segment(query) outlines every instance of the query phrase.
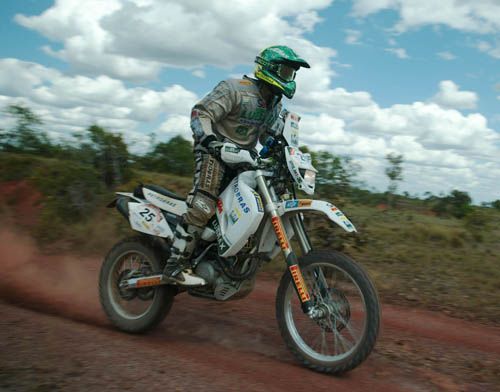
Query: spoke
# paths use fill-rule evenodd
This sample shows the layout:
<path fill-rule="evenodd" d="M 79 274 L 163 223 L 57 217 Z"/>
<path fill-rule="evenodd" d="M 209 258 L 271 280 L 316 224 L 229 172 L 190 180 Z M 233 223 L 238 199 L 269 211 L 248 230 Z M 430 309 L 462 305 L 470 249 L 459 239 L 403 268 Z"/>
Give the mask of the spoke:
<path fill-rule="evenodd" d="M 354 342 L 357 342 L 358 340 L 358 336 L 355 334 L 350 322 L 346 322 L 346 320 L 344 320 L 342 316 L 338 315 L 335 315 L 336 318 L 340 319 L 340 322 L 343 323 L 346 328 L 349 332 L 352 337 L 354 338 Z"/>
<path fill-rule="evenodd" d="M 325 360 L 325 357 L 337 357 L 345 355 L 357 345 L 363 334 L 363 326 L 366 321 L 366 312 L 362 295 L 359 288 L 351 277 L 339 267 L 324 263 L 314 263 L 303 270 L 304 278 L 309 288 L 311 296 L 315 301 L 315 305 L 322 305 L 321 308 L 328 312 L 326 318 L 319 320 L 314 320 L 306 316 L 300 310 L 301 303 L 294 294 L 293 286 L 290 286 L 289 294 L 291 299 L 288 304 L 296 342 L 308 353 L 319 360 Z M 361 303 L 362 311 L 356 310 L 356 316 L 353 310 Z"/>
<path fill-rule="evenodd" d="M 328 350 L 327 335 L 325 329 L 323 329 L 322 332 L 322 340 L 321 349 L 321 353 L 325 353 L 324 352 L 328 355 L 329 349 Z M 323 349 L 324 347 L 325 349 L 325 350 Z"/>
<path fill-rule="evenodd" d="M 334 337 L 334 355 L 337 355 L 338 351 L 338 341 L 337 334 L 333 331 L 336 330 L 336 325 L 334 325 L 334 330 L 332 330 Z"/>

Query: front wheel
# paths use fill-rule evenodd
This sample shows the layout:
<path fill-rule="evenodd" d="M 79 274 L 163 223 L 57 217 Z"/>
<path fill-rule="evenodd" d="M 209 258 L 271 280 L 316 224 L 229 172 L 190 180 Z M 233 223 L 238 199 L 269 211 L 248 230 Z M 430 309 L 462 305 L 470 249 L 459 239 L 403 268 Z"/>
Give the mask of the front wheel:
<path fill-rule="evenodd" d="M 114 325 L 125 332 L 136 333 L 145 332 L 153 328 L 163 320 L 171 308 L 175 294 L 175 289 L 170 286 L 158 286 L 135 289 L 124 289 L 119 286 L 122 281 L 130 278 L 158 273 L 162 270 L 162 259 L 158 252 L 142 237 L 132 237 L 124 240 L 116 244 L 107 255 L 102 265 L 99 280 L 99 295 L 101 304 L 107 316 Z"/>
<path fill-rule="evenodd" d="M 298 259 L 314 307 L 320 315 L 312 318 L 303 313 L 300 302 L 294 288 L 290 273 L 286 272 L 282 278 L 277 292 L 276 305 L 276 315 L 281 334 L 290 350 L 305 366 L 321 372 L 340 374 L 353 369 L 365 360 L 373 349 L 378 335 L 380 320 L 380 306 L 375 287 L 364 270 L 350 258 L 340 252 L 330 251 L 314 251 Z"/>

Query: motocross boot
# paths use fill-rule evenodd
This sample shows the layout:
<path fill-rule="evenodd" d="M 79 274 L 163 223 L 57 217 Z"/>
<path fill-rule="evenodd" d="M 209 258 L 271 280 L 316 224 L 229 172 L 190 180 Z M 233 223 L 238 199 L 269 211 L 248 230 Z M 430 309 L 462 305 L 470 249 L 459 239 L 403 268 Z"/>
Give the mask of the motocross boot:
<path fill-rule="evenodd" d="M 195 247 L 199 236 L 203 228 L 191 225 L 184 225 L 182 221 L 177 224 L 174 235 L 175 237 L 171 249 L 171 254 L 166 263 L 163 273 L 163 278 L 168 281 L 172 281 L 180 285 L 189 286 L 198 286 L 206 284 L 205 280 L 192 271 L 190 263 L 190 258 Z"/>

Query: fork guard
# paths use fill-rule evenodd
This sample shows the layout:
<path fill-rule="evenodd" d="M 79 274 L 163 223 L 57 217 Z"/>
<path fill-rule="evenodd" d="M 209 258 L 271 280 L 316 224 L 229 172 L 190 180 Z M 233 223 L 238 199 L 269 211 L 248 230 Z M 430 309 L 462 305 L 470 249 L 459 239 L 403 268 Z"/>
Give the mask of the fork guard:
<path fill-rule="evenodd" d="M 316 211 L 325 214 L 328 218 L 346 231 L 351 233 L 357 231 L 354 225 L 350 221 L 342 212 L 342 211 L 332 204 L 326 201 L 306 199 L 293 199 L 280 202 L 276 204 L 277 209 L 280 216 L 291 213 L 297 213 L 309 211 Z"/>

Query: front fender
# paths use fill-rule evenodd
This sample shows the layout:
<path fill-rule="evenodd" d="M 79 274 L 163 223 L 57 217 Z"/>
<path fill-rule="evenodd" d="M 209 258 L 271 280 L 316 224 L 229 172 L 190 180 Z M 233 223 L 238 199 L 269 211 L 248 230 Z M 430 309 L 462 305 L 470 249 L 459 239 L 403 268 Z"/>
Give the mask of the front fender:
<path fill-rule="evenodd" d="M 310 211 L 317 211 L 325 214 L 331 220 L 348 232 L 355 232 L 357 231 L 354 225 L 350 221 L 337 207 L 330 203 L 325 201 L 306 199 L 294 199 L 280 202 L 276 204 L 279 216 L 282 216 L 286 214 Z"/>

